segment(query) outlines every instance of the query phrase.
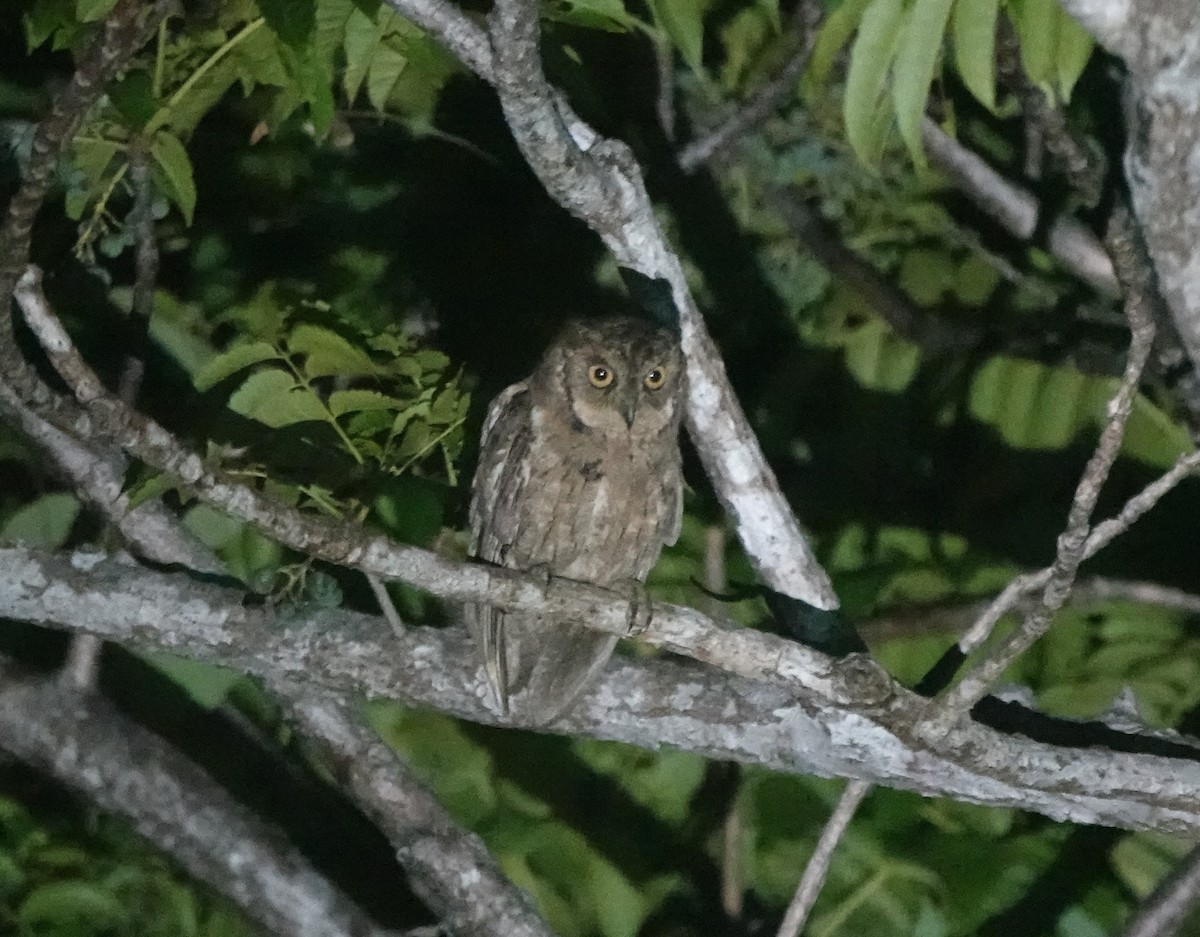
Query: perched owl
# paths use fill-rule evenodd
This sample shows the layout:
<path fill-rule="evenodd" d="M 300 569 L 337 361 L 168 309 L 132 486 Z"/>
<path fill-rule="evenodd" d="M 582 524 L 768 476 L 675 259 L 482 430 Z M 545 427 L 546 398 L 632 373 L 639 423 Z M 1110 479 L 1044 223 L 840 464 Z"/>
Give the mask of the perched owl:
<path fill-rule="evenodd" d="M 664 545 L 674 543 L 681 527 L 682 481 L 678 434 L 683 402 L 684 368 L 678 341 L 670 332 L 640 320 L 622 317 L 568 323 L 529 379 L 508 387 L 493 400 L 484 426 L 470 509 L 471 555 L 499 565 L 617 587 L 624 581 L 645 579 Z M 618 637 L 534 615 L 505 613 L 485 605 L 469 605 L 464 614 L 483 656 L 488 677 L 503 712 L 512 709 L 530 723 L 546 723 L 562 712 L 610 657 Z"/>

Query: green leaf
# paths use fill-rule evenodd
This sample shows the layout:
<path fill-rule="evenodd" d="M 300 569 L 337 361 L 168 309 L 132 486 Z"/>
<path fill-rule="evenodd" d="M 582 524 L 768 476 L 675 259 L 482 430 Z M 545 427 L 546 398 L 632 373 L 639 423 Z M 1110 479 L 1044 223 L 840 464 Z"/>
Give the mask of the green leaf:
<path fill-rule="evenodd" d="M 990 110 L 995 110 L 995 47 L 999 0 L 957 0 L 954 7 L 952 26 L 956 68 L 965 85 L 977 100 Z"/>
<path fill-rule="evenodd" d="M 820 85 L 826 81 L 835 61 L 843 48 L 860 24 L 864 11 L 874 0 L 845 0 L 839 6 L 828 14 L 820 29 L 811 54 L 807 74 L 810 80 Z"/>
<path fill-rule="evenodd" d="M 316 7 L 315 0 L 257 0 L 257 4 L 269 28 L 286 44 L 296 49 L 305 46 L 313 32 L 316 20 Z"/>
<path fill-rule="evenodd" d="M 1007 11 L 1019 37 L 1022 63 L 1029 79 L 1051 96 L 1066 101 L 1070 98 L 1074 85 L 1094 50 L 1091 38 L 1054 0 L 1010 0 Z"/>
<path fill-rule="evenodd" d="M 161 131 L 155 135 L 151 150 L 151 156 L 160 169 L 167 183 L 168 194 L 180 209 L 187 225 L 191 225 L 197 196 L 191 163 L 183 143 L 174 134 L 167 131 Z"/>
<path fill-rule="evenodd" d="M 894 335 L 882 320 L 873 319 L 865 325 L 853 331 L 844 342 L 847 368 L 864 387 L 891 393 L 896 393 L 904 389 L 916 374 L 920 361 L 920 351 L 917 346 Z"/>
<path fill-rule="evenodd" d="M 327 376 L 366 377 L 375 375 L 379 370 L 367 354 L 354 346 L 338 333 L 320 326 L 305 323 L 297 326 L 288 337 L 287 346 L 292 353 L 305 356 L 302 370 L 309 378 Z"/>
<path fill-rule="evenodd" d="M 115 107 L 137 128 L 144 128 L 157 111 L 159 105 L 153 94 L 153 81 L 151 76 L 146 70 L 138 69 L 129 72 L 109 89 L 109 97 Z"/>
<path fill-rule="evenodd" d="M 76 138 L 72 145 L 73 166 L 87 178 L 89 189 L 98 189 L 115 157 L 124 155 L 125 145 L 119 142 L 101 138 L 80 136 Z"/>
<path fill-rule="evenodd" d="M 347 100 L 351 102 L 356 98 L 368 71 L 376 50 L 381 40 L 380 32 L 375 21 L 356 6 L 351 12 L 346 22 L 343 47 L 346 62 L 343 78 L 343 87 Z"/>
<path fill-rule="evenodd" d="M 46 549 L 57 549 L 66 542 L 80 510 L 80 502 L 75 495 L 67 493 L 55 493 L 41 496 L 16 511 L 0 529 L 0 541 L 7 543 L 18 543 Z"/>
<path fill-rule="evenodd" d="M 334 114 L 333 81 L 329 63 L 323 61 L 310 49 L 306 47 L 297 50 L 285 49 L 285 61 L 304 101 L 308 106 L 309 117 L 317 134 L 322 135 L 328 131 Z"/>
<path fill-rule="evenodd" d="M 83 29 L 76 14 L 71 0 L 39 0 L 24 15 L 22 20 L 27 47 L 31 51 L 42 45 L 52 36 L 63 31 L 79 32 Z M 62 48 L 56 40 L 55 48 Z"/>
<path fill-rule="evenodd" d="M 384 411 L 393 412 L 403 410 L 409 402 L 371 390 L 361 389 L 349 389 L 332 393 L 328 401 L 330 412 L 337 417 L 348 413 L 364 411 Z M 389 425 L 392 421 L 391 416 L 385 416 L 383 426 Z"/>
<path fill-rule="evenodd" d="M 782 33 L 782 24 L 779 0 L 755 0 L 755 5 L 764 13 L 771 24 L 773 33 L 777 34 Z"/>
<path fill-rule="evenodd" d="M 116 0 L 76 0 L 76 15 L 80 22 L 97 22 L 104 19 L 116 4 Z"/>
<path fill-rule="evenodd" d="M 1071 718 L 1092 718 L 1102 713 L 1110 706 L 1123 687 L 1125 681 L 1120 678 L 1103 676 L 1074 683 L 1052 687 L 1038 695 L 1038 708 L 1051 714 Z"/>
<path fill-rule="evenodd" d="M 1007 9 L 1016 29 L 1019 38 L 1022 63 L 1027 75 L 1034 84 L 1047 89 L 1050 85 L 1054 69 L 1054 52 L 1059 24 L 1059 14 L 1057 0 L 1010 0 Z"/>
<path fill-rule="evenodd" d="M 126 924 L 126 912 L 117 898 L 93 885 L 79 881 L 61 881 L 39 885 L 25 898 L 17 912 L 17 920 L 23 931 L 32 934 L 88 934 L 122 931 Z"/>
<path fill-rule="evenodd" d="M 204 709 L 211 710 L 221 705 L 226 699 L 231 688 L 241 680 L 242 676 L 238 671 L 208 664 L 169 654 L 154 652 L 139 655 L 145 660 L 183 689 L 191 699 Z"/>
<path fill-rule="evenodd" d="M 592 29 L 596 29 L 614 32 L 625 32 L 642 24 L 637 18 L 628 13 L 622 0 L 564 0 L 563 4 L 551 6 L 550 18 L 557 21 Z"/>
<path fill-rule="evenodd" d="M 892 93 L 898 128 L 913 160 L 917 165 L 925 165 L 924 149 L 921 140 L 920 127 L 953 0 L 914 0 L 893 67 Z"/>
<path fill-rule="evenodd" d="M 194 384 L 198 391 L 204 392 L 241 370 L 264 361 L 280 359 L 280 352 L 272 345 L 265 342 L 254 342 L 236 345 L 212 359 L 198 371 L 194 378 Z"/>
<path fill-rule="evenodd" d="M 375 109 L 382 112 L 387 108 L 388 100 L 408 62 L 406 57 L 386 44 L 379 44 L 372 59 L 367 78 L 367 90 L 368 100 Z"/>
<path fill-rule="evenodd" d="M 140 482 L 129 487 L 126 492 L 129 500 L 129 508 L 133 509 L 149 501 L 157 499 L 166 493 L 179 487 L 182 483 L 178 477 L 169 473 L 162 473 L 156 472 Z"/>
<path fill-rule="evenodd" d="M 688 66 L 697 73 L 702 72 L 702 61 L 704 26 L 703 19 L 710 5 L 710 0 L 650 0 L 650 6 L 655 18 L 666 32 Z"/>
<path fill-rule="evenodd" d="M 902 0 L 872 0 L 863 15 L 857 36 L 852 47 L 843 103 L 843 114 L 849 143 L 860 160 L 869 165 L 877 162 L 892 113 L 886 93 L 886 80 L 899 44 L 905 12 Z"/>
<path fill-rule="evenodd" d="M 1069 103 L 1076 83 L 1091 58 L 1095 45 L 1092 36 L 1081 27 L 1076 20 L 1060 8 L 1061 23 L 1059 32 L 1056 59 L 1057 64 L 1056 75 L 1058 93 L 1064 103 Z"/>
<path fill-rule="evenodd" d="M 325 408 L 313 391 L 298 384 L 291 375 L 279 369 L 271 368 L 252 374 L 230 398 L 228 404 L 231 409 L 242 415 L 259 421 L 272 428 L 279 428 L 302 422 L 317 421 L 328 422 L 330 418 Z"/>

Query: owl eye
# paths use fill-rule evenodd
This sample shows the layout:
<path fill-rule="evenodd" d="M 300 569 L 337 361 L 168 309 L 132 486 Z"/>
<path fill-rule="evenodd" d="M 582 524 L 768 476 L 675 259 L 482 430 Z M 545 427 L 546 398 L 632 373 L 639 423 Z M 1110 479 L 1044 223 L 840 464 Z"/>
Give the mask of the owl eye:
<path fill-rule="evenodd" d="M 656 367 L 647 373 L 644 382 L 646 387 L 651 390 L 656 390 L 662 387 L 666 378 L 665 370 L 660 367 Z"/>
<path fill-rule="evenodd" d="M 593 365 L 588 370 L 588 377 L 591 384 L 596 387 L 602 389 L 608 387 L 613 381 L 614 377 L 612 372 L 606 367 L 602 365 Z"/>

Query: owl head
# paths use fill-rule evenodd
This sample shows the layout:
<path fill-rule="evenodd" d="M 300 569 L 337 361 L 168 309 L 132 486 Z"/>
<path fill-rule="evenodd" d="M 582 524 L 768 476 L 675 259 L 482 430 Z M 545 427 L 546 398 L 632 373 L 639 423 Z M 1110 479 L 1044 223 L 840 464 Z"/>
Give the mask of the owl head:
<path fill-rule="evenodd" d="M 540 392 L 534 399 L 555 402 L 570 425 L 606 436 L 651 436 L 676 429 L 681 415 L 685 373 L 678 339 L 669 331 L 633 317 L 570 321 L 548 349 L 531 381 Z"/>

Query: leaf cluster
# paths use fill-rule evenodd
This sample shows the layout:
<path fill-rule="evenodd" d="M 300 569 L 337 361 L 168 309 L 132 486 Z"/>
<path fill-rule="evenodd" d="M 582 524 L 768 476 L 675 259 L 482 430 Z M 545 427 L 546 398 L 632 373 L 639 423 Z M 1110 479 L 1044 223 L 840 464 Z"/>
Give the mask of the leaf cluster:
<path fill-rule="evenodd" d="M 249 937 L 253 932 L 225 902 L 198 891 L 156 854 L 119 825 L 105 819 L 91 820 L 70 812 L 48 815 L 36 813 L 9 796 L 0 795 L 0 930 L 25 937 Z"/>

